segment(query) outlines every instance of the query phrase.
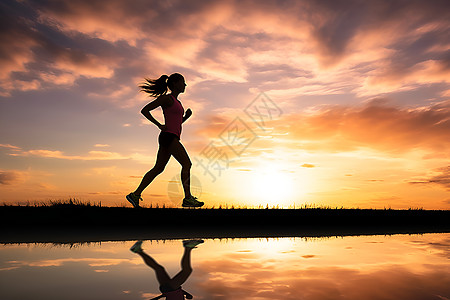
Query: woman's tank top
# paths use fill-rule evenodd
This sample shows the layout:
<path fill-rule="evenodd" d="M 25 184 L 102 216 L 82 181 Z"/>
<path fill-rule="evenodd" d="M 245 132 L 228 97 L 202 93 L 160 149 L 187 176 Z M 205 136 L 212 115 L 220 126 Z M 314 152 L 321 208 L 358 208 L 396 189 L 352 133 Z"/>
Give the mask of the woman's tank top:
<path fill-rule="evenodd" d="M 180 101 L 178 101 L 173 95 L 169 95 L 173 98 L 173 103 L 170 107 L 164 108 L 163 106 L 163 113 L 165 121 L 166 128 L 165 132 L 169 132 L 175 134 L 180 138 L 181 134 L 182 126 L 182 121 L 184 113 L 184 109 Z"/>

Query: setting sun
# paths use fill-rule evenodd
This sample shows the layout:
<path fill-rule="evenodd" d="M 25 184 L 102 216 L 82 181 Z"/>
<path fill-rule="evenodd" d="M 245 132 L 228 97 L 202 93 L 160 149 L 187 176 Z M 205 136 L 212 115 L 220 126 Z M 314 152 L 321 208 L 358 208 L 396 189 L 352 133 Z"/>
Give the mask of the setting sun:
<path fill-rule="evenodd" d="M 277 165 L 270 165 L 261 167 L 253 172 L 252 183 L 249 193 L 251 197 L 257 199 L 259 204 L 273 206 L 279 205 L 282 207 L 287 206 L 292 203 L 293 197 L 299 194 L 295 190 L 292 173 L 288 173 L 288 171 L 281 170 Z"/>

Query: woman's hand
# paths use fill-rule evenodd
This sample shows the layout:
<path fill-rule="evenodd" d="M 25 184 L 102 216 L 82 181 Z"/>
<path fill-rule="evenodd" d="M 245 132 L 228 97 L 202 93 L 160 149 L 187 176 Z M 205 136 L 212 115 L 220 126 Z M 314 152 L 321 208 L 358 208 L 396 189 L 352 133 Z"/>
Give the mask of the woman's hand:
<path fill-rule="evenodd" d="M 161 124 L 157 127 L 162 131 L 163 131 L 167 129 L 167 126 L 165 124 Z"/>
<path fill-rule="evenodd" d="M 182 122 L 185 122 L 192 114 L 192 110 L 189 108 L 185 111 L 185 115 L 183 117 Z"/>

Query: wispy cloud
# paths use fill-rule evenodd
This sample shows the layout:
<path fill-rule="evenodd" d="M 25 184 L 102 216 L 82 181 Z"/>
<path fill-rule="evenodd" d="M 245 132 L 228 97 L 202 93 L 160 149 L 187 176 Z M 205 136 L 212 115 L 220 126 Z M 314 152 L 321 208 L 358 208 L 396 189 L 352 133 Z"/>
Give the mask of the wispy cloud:
<path fill-rule="evenodd" d="M 409 182 L 411 183 L 409 184 L 414 184 L 429 185 L 429 184 L 442 186 L 448 190 L 450 190 L 450 166 L 445 166 L 447 167 L 442 167 L 437 169 L 435 172 L 436 174 L 428 178 L 424 178 L 419 180 Z"/>
<path fill-rule="evenodd" d="M 305 299 L 330 299 L 330 295 L 341 295 L 347 299 L 373 299 L 388 298 L 395 294 L 400 298 L 417 300 L 429 297 L 430 286 L 436 286 L 433 279 L 437 276 L 449 277 L 443 270 L 438 268 L 429 270 L 422 275 L 420 283 L 413 287 L 407 282 L 414 281 L 417 275 L 406 268 L 393 265 L 361 271 L 362 270 L 335 266 L 319 267 L 306 267 L 300 270 L 287 268 L 279 269 L 273 262 L 277 260 L 272 258 L 272 263 L 257 262 L 254 257 L 249 256 L 244 259 L 223 259 L 212 263 L 205 261 L 197 268 L 203 274 L 209 274 L 196 283 L 194 287 L 202 290 L 204 297 L 210 299 L 221 297 L 249 299 L 253 298 L 266 299 L 299 299 L 299 295 Z M 445 285 L 439 285 L 437 294 L 445 294 L 448 289 Z M 375 289 L 373 283 L 383 285 L 383 289 Z M 239 271 L 245 264 L 245 274 Z M 304 260 L 312 255 L 304 255 Z M 398 288 L 405 285 L 409 288 Z"/>
<path fill-rule="evenodd" d="M 15 263 L 22 266 L 39 267 L 59 267 L 65 264 L 74 262 L 79 263 L 83 263 L 88 265 L 91 267 L 104 267 L 117 265 L 126 262 L 130 261 L 127 259 L 107 259 L 85 258 L 69 258 L 65 259 L 51 259 L 47 260 L 29 261 L 15 261 Z"/>
<path fill-rule="evenodd" d="M 312 168 L 317 167 L 315 165 L 307 163 L 303 164 L 302 163 L 301 167 L 308 168 Z"/>
<path fill-rule="evenodd" d="M 95 144 L 94 147 L 99 148 L 105 148 L 110 147 L 110 145 L 106 144 Z"/>
<path fill-rule="evenodd" d="M 394 153 L 408 151 L 415 148 L 419 148 L 443 155 L 450 145 L 448 139 L 450 132 L 450 102 L 445 102 L 417 108 L 407 108 L 390 105 L 385 100 L 374 100 L 362 107 L 333 106 L 320 108 L 315 114 L 295 114 L 287 116 L 278 125 L 281 131 L 283 125 L 290 138 L 299 141 L 311 141 L 310 146 L 315 149 L 335 151 L 344 150 L 353 150 L 359 147 L 366 147 Z"/>
<path fill-rule="evenodd" d="M 143 163 L 148 164 L 154 161 L 154 156 L 143 155 L 139 153 L 123 154 L 117 152 L 107 151 L 93 150 L 89 151 L 83 155 L 69 155 L 64 152 L 59 150 L 37 149 L 26 150 L 16 146 L 8 145 L 10 150 L 7 155 L 15 157 L 26 157 L 45 158 L 66 160 L 73 161 L 71 160 L 90 161 L 104 161 L 127 160 L 132 160 Z M 110 168 L 115 168 L 114 166 L 105 169 L 93 168 L 94 173 L 98 174 L 102 170 L 110 170 Z M 108 145 L 97 144 L 96 148 L 102 147 L 106 147 Z"/>
<path fill-rule="evenodd" d="M 17 156 L 34 156 L 48 158 L 53 158 L 71 160 L 109 160 L 126 159 L 130 158 L 120 155 L 119 153 L 104 151 L 89 151 L 87 156 L 68 155 L 64 154 L 64 152 L 56 150 L 30 150 L 17 153 L 10 155 Z"/>
<path fill-rule="evenodd" d="M 21 172 L 15 171 L 1 171 L 0 169 L 0 185 L 11 185 L 19 182 L 23 180 L 23 177 Z"/>
<path fill-rule="evenodd" d="M 124 156 L 118 153 L 114 152 L 93 150 L 88 152 L 88 154 L 84 156 L 78 155 L 66 155 L 63 151 L 55 150 L 39 149 L 25 150 L 19 147 L 11 145 L 0 145 L 0 146 L 11 150 L 9 154 L 11 156 L 21 157 L 30 156 L 70 160 L 116 160 L 129 159 L 129 156 Z M 104 147 L 109 145 L 96 144 L 96 147 Z"/>
<path fill-rule="evenodd" d="M 284 114 L 278 120 L 270 122 L 269 127 L 273 128 L 269 135 L 273 134 L 278 139 L 302 145 L 303 149 L 335 152 L 356 150 L 361 147 L 371 148 L 391 153 L 405 152 L 417 148 L 429 151 L 431 155 L 447 155 L 446 151 L 450 146 L 448 138 L 450 134 L 450 102 L 445 102 L 414 108 L 400 107 L 390 103 L 388 99 L 374 99 L 361 106 L 327 105 L 292 114 Z M 231 115 L 228 119 L 224 117 L 210 116 L 209 120 L 198 132 L 206 137 L 213 138 L 218 137 L 228 123 L 233 120 Z"/>

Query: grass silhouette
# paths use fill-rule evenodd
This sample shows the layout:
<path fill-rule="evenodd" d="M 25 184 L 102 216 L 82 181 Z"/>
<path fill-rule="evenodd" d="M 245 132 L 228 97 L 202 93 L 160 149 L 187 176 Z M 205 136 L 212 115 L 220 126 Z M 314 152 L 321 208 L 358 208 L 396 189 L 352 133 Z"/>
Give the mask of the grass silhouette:
<path fill-rule="evenodd" d="M 250 210 L 259 209 L 267 209 L 296 210 L 352 210 L 356 211 L 361 210 L 397 210 L 390 207 L 381 209 L 365 209 L 357 208 L 335 207 L 312 204 L 291 205 L 286 208 L 275 205 L 269 206 L 269 204 L 256 206 L 227 204 L 218 204 L 220 205 L 205 206 L 201 209 L 227 209 L 236 209 L 240 210 L 245 209 L 252 209 Z M 11 207 L 11 206 L 42 207 L 80 207 L 84 208 L 93 207 L 107 207 L 102 205 L 101 201 L 97 202 L 85 201 L 74 198 L 70 198 L 66 199 L 63 199 L 35 202 L 28 202 L 25 204 L 11 204 L 3 203 L 2 206 Z M 177 206 L 157 203 L 155 204 L 151 203 L 148 205 L 144 205 L 143 208 L 155 209 L 159 209 L 180 208 Z M 406 210 L 413 211 L 423 211 L 425 208 L 413 208 L 411 207 Z M 129 208 L 131 207 L 126 203 L 121 203 L 120 205 L 114 207 Z"/>
<path fill-rule="evenodd" d="M 16 205 L 4 203 L 3 204 L 4 207 L 18 206 L 33 207 L 100 207 L 102 206 L 101 202 L 96 203 L 92 203 L 89 201 L 84 201 L 74 198 L 69 198 L 67 199 L 50 200 L 46 201 L 32 202 L 28 201 L 25 205 L 17 204 Z"/>

